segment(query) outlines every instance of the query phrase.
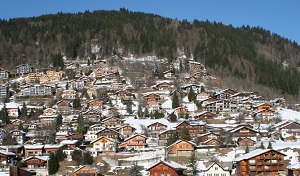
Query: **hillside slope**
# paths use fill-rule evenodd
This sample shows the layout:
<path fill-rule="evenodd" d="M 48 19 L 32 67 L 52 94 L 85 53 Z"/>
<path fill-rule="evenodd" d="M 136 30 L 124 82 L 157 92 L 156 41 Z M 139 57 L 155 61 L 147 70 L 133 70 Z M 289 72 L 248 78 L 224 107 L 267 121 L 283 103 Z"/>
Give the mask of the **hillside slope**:
<path fill-rule="evenodd" d="M 152 14 L 130 12 L 125 9 L 118 11 L 98 11 L 73 14 L 65 14 L 61 13 L 30 18 L 20 18 L 8 20 L 0 20 L 0 62 L 2 67 L 14 70 L 15 64 L 29 63 L 37 67 L 53 65 L 53 58 L 59 53 L 71 59 L 80 58 L 105 58 L 114 54 L 156 55 L 160 57 L 167 57 L 170 61 L 179 54 L 185 54 L 189 57 L 191 56 L 197 61 L 204 63 L 207 68 L 212 70 L 219 76 L 224 78 L 231 77 L 250 83 L 263 85 L 282 94 L 298 95 L 300 83 L 298 69 L 300 65 L 300 46 L 296 43 L 258 27 L 251 28 L 247 26 L 236 28 L 219 23 L 206 21 L 202 22 L 195 20 L 191 22 L 184 20 L 171 19 Z M 96 52 L 91 50 L 96 44 L 100 49 Z"/>

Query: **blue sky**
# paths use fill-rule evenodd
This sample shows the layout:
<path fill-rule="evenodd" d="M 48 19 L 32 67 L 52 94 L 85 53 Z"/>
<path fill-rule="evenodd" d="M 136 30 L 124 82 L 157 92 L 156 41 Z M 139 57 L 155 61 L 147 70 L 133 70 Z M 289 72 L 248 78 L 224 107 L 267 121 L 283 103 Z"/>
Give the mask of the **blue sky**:
<path fill-rule="evenodd" d="M 187 19 L 190 21 L 197 19 L 204 22 L 207 18 L 210 21 L 222 22 L 227 25 L 231 24 L 236 27 L 244 25 L 255 26 L 259 26 L 292 40 L 300 44 L 300 1 L 296 0 L 288 0 L 284 1 L 280 0 L 205 0 L 109 0 L 111 1 L 105 0 L 1 0 L 0 5 L 0 18 L 5 19 L 21 17 L 27 17 L 38 16 L 44 14 L 54 14 L 58 12 L 69 12 L 74 13 L 79 12 L 99 10 L 118 10 L 123 7 L 131 11 L 137 11 L 157 14 L 166 17 L 182 19 Z"/>

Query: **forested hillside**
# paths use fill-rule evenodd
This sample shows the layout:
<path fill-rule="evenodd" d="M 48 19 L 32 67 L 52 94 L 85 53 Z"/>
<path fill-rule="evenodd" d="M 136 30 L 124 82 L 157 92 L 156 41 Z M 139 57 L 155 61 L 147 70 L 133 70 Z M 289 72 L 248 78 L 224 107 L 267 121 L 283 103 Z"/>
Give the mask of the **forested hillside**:
<path fill-rule="evenodd" d="M 102 59 L 115 54 L 156 55 L 160 57 L 166 57 L 170 60 L 183 53 L 188 56 L 193 56 L 195 60 L 204 63 L 207 68 L 212 69 L 221 76 L 233 76 L 239 79 L 267 86 L 274 90 L 278 90 L 283 94 L 298 95 L 300 83 L 298 68 L 300 64 L 300 46 L 297 44 L 261 28 L 245 26 L 238 28 L 213 22 L 195 20 L 191 22 L 184 20 L 171 19 L 151 14 L 130 12 L 125 9 L 118 11 L 98 11 L 73 14 L 66 14 L 46 15 L 38 17 L 13 19 L 9 20 L 0 20 L 0 62 L 2 67 L 13 69 L 17 64 L 28 63 L 38 67 L 53 65 L 52 59 L 61 53 L 71 59 L 80 58 L 88 58 L 95 59 L 96 55 L 91 52 L 91 44 L 101 46 L 98 54 Z"/>

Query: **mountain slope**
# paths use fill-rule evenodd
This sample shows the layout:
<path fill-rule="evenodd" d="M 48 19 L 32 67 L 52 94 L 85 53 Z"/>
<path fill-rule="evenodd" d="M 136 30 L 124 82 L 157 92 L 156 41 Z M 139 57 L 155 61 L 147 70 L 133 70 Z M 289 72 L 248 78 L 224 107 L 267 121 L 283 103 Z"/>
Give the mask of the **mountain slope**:
<path fill-rule="evenodd" d="M 99 11 L 74 14 L 65 14 L 61 13 L 30 18 L 20 18 L 0 21 L 0 62 L 4 68 L 14 68 L 15 64 L 28 63 L 34 63 L 38 66 L 48 66 L 52 64 L 54 54 L 61 53 L 70 58 L 95 58 L 95 54 L 103 58 L 115 54 L 122 54 L 133 53 L 139 55 L 153 54 L 159 57 L 167 57 L 170 61 L 179 54 L 185 53 L 188 57 L 193 56 L 195 60 L 204 63 L 206 67 L 213 70 L 220 76 L 233 76 L 242 80 L 267 86 L 274 90 L 278 90 L 283 94 L 298 95 L 300 83 L 298 69 L 300 65 L 300 46 L 297 44 L 261 28 L 245 26 L 239 28 L 235 28 L 214 22 L 201 22 L 196 20 L 192 22 L 166 18 L 156 15 L 137 12 L 129 12 L 124 8 L 119 11 Z M 99 52 L 92 53 L 91 48 L 92 44 L 100 46 Z"/>

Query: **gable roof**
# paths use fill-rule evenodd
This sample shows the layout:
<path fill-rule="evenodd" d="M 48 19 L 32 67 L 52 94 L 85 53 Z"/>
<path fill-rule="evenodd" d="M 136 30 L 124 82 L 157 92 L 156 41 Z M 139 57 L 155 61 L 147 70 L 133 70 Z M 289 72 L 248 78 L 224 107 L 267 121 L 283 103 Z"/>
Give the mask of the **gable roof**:
<path fill-rule="evenodd" d="M 147 137 L 143 135 L 139 134 L 136 134 L 132 136 L 125 139 L 124 138 L 124 142 L 125 142 L 137 136 L 140 136 L 147 139 Z"/>
<path fill-rule="evenodd" d="M 110 138 L 103 136 L 100 137 L 92 141 L 91 144 L 92 144 L 102 139 L 103 138 L 105 138 L 113 142 L 115 142 L 115 139 Z"/>
<path fill-rule="evenodd" d="M 257 149 L 248 153 L 238 157 L 233 160 L 238 162 L 239 161 L 240 161 L 249 159 L 257 156 L 270 151 L 274 151 L 282 155 L 286 156 L 286 155 L 282 153 L 272 149 Z"/>
<path fill-rule="evenodd" d="M 206 168 L 207 169 L 202 171 L 207 171 L 211 169 L 214 165 L 218 165 L 223 171 L 229 171 L 229 169 L 225 169 L 220 163 L 216 162 L 213 163 L 209 166 Z"/>
<path fill-rule="evenodd" d="M 197 144 L 191 141 L 183 140 L 179 140 L 170 145 L 166 147 L 167 149 L 173 146 L 174 145 L 175 145 L 181 142 L 186 142 L 190 144 L 195 148 L 197 145 Z"/>
<path fill-rule="evenodd" d="M 176 125 L 175 128 L 176 128 L 181 125 L 181 124 L 186 123 L 191 126 L 195 126 L 206 125 L 206 123 L 202 121 L 190 121 L 187 120 L 183 121 Z"/>
<path fill-rule="evenodd" d="M 74 173 L 76 173 L 77 172 L 85 167 L 90 168 L 88 169 L 93 170 L 97 173 L 101 173 L 100 172 L 97 168 L 93 168 L 89 166 L 85 165 L 83 165 L 78 168 L 79 169 L 74 170 L 73 174 Z"/>
<path fill-rule="evenodd" d="M 155 124 L 160 124 L 166 127 L 168 126 L 164 124 L 159 122 L 155 122 L 151 124 L 147 126 L 147 127 L 151 126 Z"/>
<path fill-rule="evenodd" d="M 23 160 L 25 161 L 35 158 L 45 161 L 48 161 L 49 160 L 49 156 L 31 156 Z"/>
<path fill-rule="evenodd" d="M 180 164 L 173 161 L 159 161 L 159 162 L 151 166 L 147 169 L 145 170 L 148 171 L 154 167 L 161 163 L 170 167 L 177 171 L 181 170 L 185 170 L 188 169 L 184 166 Z"/>

